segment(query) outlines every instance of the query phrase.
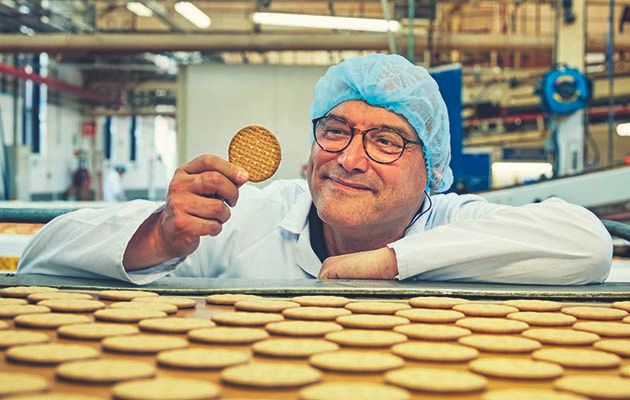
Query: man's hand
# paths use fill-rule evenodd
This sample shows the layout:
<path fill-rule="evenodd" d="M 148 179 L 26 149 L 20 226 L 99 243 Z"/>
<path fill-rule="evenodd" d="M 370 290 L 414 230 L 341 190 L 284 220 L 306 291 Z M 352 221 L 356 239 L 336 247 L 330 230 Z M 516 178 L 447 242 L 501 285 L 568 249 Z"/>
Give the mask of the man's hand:
<path fill-rule="evenodd" d="M 125 252 L 123 264 L 127 270 L 137 269 L 163 262 L 169 259 L 188 255 L 198 248 L 200 237 L 205 235 L 216 236 L 221 232 L 222 226 L 231 216 L 229 206 L 235 206 L 239 196 L 238 188 L 249 179 L 246 171 L 216 156 L 210 155 L 202 155 L 177 168 L 168 188 L 166 204 L 161 213 L 153 215 L 142 224 L 129 243 Z"/>
<path fill-rule="evenodd" d="M 320 271 L 319 279 L 394 279 L 398 274 L 397 262 L 394 250 L 386 247 L 380 249 L 330 257 L 325 260 Z"/>

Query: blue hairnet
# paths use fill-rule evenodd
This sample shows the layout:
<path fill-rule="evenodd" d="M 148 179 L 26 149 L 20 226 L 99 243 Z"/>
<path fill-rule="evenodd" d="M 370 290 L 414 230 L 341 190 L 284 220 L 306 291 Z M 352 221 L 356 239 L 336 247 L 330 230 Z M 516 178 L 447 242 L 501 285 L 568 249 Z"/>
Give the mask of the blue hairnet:
<path fill-rule="evenodd" d="M 311 107 L 311 119 L 319 118 L 341 103 L 350 100 L 362 100 L 371 105 L 381 107 L 403 116 L 415 130 L 423 144 L 427 166 L 428 186 L 433 192 L 442 192 L 448 189 L 453 181 L 452 171 L 449 166 L 450 156 L 450 137 L 447 110 L 436 83 L 425 68 L 414 65 L 399 55 L 372 54 L 348 59 L 337 65 L 330 67 L 315 85 L 313 101 Z"/>

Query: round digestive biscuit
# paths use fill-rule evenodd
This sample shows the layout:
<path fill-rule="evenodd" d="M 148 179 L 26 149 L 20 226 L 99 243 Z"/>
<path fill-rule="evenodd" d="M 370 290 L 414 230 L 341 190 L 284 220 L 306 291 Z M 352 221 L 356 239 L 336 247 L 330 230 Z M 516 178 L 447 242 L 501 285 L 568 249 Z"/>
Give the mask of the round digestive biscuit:
<path fill-rule="evenodd" d="M 535 361 L 528 359 L 502 358 L 482 358 L 472 361 L 469 365 L 469 369 L 474 372 L 490 377 L 516 379 L 554 379 L 564 374 L 564 369 L 560 366 L 556 364 L 543 361 Z"/>
<path fill-rule="evenodd" d="M 460 319 L 464 318 L 464 314 L 457 311 L 440 309 L 418 308 L 414 308 L 412 309 L 397 311 L 395 315 L 407 318 L 413 322 L 438 323 L 447 323 L 454 322 Z"/>
<path fill-rule="evenodd" d="M 0 296 L 6 297 L 25 298 L 29 296 L 30 294 L 40 292 L 55 292 L 60 289 L 50 287 L 36 286 L 19 286 L 17 287 L 7 287 L 0 290 Z"/>
<path fill-rule="evenodd" d="M 138 290 L 103 290 L 98 293 L 99 299 L 117 301 L 130 301 L 138 297 L 156 297 L 159 295 L 153 292 Z"/>
<path fill-rule="evenodd" d="M 558 311 L 562 308 L 562 304 L 558 302 L 546 300 L 524 299 L 516 299 L 514 300 L 507 300 L 502 302 L 502 304 L 514 307 L 521 311 L 548 312 Z"/>
<path fill-rule="evenodd" d="M 146 353 L 144 354 L 156 353 L 165 350 L 178 349 L 188 347 L 188 340 L 181 338 L 172 336 L 162 335 L 137 334 L 137 335 L 112 336 L 103 339 L 101 343 L 103 348 L 111 351 L 127 353 Z"/>
<path fill-rule="evenodd" d="M 248 362 L 251 358 L 251 353 L 248 351 L 217 349 L 193 348 L 189 349 L 182 349 L 163 351 L 158 354 L 157 359 L 159 365 L 179 368 L 202 369 L 219 369 Z"/>
<path fill-rule="evenodd" d="M 304 320 L 327 321 L 333 321 L 338 317 L 344 315 L 350 315 L 352 311 L 339 307 L 312 307 L 309 306 L 305 307 L 299 307 L 286 309 L 282 311 L 282 315 L 287 318 L 293 319 Z"/>
<path fill-rule="evenodd" d="M 25 393 L 41 392 L 47 390 L 49 385 L 47 379 L 38 375 L 1 371 L 0 372 L 0 397 Z"/>
<path fill-rule="evenodd" d="M 390 371 L 385 374 L 385 382 L 403 387 L 407 389 L 425 392 L 440 393 L 463 393 L 479 391 L 484 389 L 487 385 L 487 380 L 482 376 L 470 372 L 440 369 L 408 367 Z"/>
<path fill-rule="evenodd" d="M 414 307 L 425 308 L 450 309 L 455 305 L 462 304 L 468 302 L 466 299 L 449 297 L 443 297 L 427 296 L 425 297 L 414 297 L 409 300 L 409 304 Z"/>
<path fill-rule="evenodd" d="M 477 317 L 504 317 L 509 314 L 518 311 L 518 309 L 514 307 L 506 305 L 493 304 L 479 303 L 471 303 L 460 304 L 453 306 L 453 310 L 461 312 L 468 316 Z"/>
<path fill-rule="evenodd" d="M 538 326 L 568 326 L 573 324 L 576 320 L 575 316 L 554 312 L 532 312 L 526 311 L 524 312 L 517 312 L 508 314 L 507 318 L 528 323 L 529 325 Z"/>
<path fill-rule="evenodd" d="M 124 301 L 122 302 L 116 302 L 109 305 L 109 308 L 116 309 L 134 309 L 147 310 L 160 311 L 168 314 L 177 313 L 178 307 L 172 304 L 160 302 L 154 302 L 146 303 L 130 301 Z"/>
<path fill-rule="evenodd" d="M 99 397 L 88 395 L 74 393 L 62 392 L 45 392 L 47 393 L 29 394 L 13 396 L 6 398 L 8 400 L 103 400 L 103 398 L 99 396 Z"/>
<path fill-rule="evenodd" d="M 456 344 L 448 343 L 443 343 L 409 342 L 395 345 L 391 349 L 392 353 L 408 359 L 419 361 L 444 362 L 463 362 L 472 360 L 478 357 L 479 353 L 476 349 Z"/>
<path fill-rule="evenodd" d="M 250 300 L 242 300 L 235 303 L 234 307 L 238 310 L 256 312 L 281 312 L 284 310 L 290 308 L 299 307 L 301 306 L 297 303 L 289 301 L 279 300 L 254 299 Z"/>
<path fill-rule="evenodd" d="M 371 301 L 365 301 L 361 302 L 351 302 L 344 307 L 354 313 L 375 314 L 395 314 L 397 311 L 411 308 L 408 304 L 404 303 L 387 302 Z"/>
<path fill-rule="evenodd" d="M 113 397 L 117 400 L 209 400 L 219 398 L 221 390 L 219 386 L 215 384 L 205 380 L 183 378 L 159 377 L 158 378 L 135 380 L 116 384 L 113 388 Z"/>
<path fill-rule="evenodd" d="M 291 301 L 295 302 L 299 304 L 304 307 L 343 307 L 349 303 L 350 299 L 340 296 L 314 295 L 310 296 L 299 296 L 291 298 Z"/>
<path fill-rule="evenodd" d="M 576 330 L 585 331 L 597 334 L 604 337 L 609 337 L 626 338 L 630 337 L 630 324 L 626 323 L 612 322 L 602 322 L 578 321 L 571 327 Z"/>
<path fill-rule="evenodd" d="M 620 375 L 624 377 L 630 377 L 630 365 L 625 365 L 627 366 L 622 367 L 619 372 L 620 372 Z"/>
<path fill-rule="evenodd" d="M 540 400 L 589 400 L 585 397 L 568 393 L 567 393 L 544 389 L 512 388 L 514 389 L 502 389 L 490 391 L 484 394 L 481 400 L 533 400 L 531 399 Z"/>
<path fill-rule="evenodd" d="M 546 348 L 535 351 L 532 355 L 532 359 L 551 362 L 559 364 L 565 367 L 578 368 L 612 368 L 618 366 L 621 362 L 620 358 L 616 355 L 597 350 L 585 349 L 553 348 Z"/>
<path fill-rule="evenodd" d="M 382 372 L 401 367 L 404 365 L 404 360 L 398 356 L 386 353 L 382 353 L 353 350 L 339 350 L 341 351 L 319 353 L 314 355 L 309 358 L 309 363 L 318 368 L 331 371 L 344 372 L 356 372 L 375 373 Z"/>
<path fill-rule="evenodd" d="M 393 328 L 395 332 L 401 333 L 411 338 L 415 339 L 441 341 L 455 340 L 461 337 L 472 334 L 470 330 L 465 328 L 449 325 L 413 323 L 415 324 L 400 325 Z"/>
<path fill-rule="evenodd" d="M 257 342 L 252 347 L 255 354 L 276 357 L 289 357 L 293 358 L 308 357 L 314 354 L 338 350 L 340 348 L 337 344 L 321 339 L 297 339 L 295 338 L 281 339 L 272 338 L 267 340 Z"/>
<path fill-rule="evenodd" d="M 0 318 L 12 318 L 16 316 L 25 314 L 46 313 L 50 312 L 50 309 L 48 307 L 28 304 L 24 305 L 19 304 L 17 305 L 0 305 Z"/>
<path fill-rule="evenodd" d="M 131 360 L 100 359 L 96 360 L 87 360 L 64 363 L 58 366 L 55 372 L 56 376 L 68 380 L 89 383 L 111 383 L 133 379 L 148 378 L 155 375 L 155 367 L 151 364 L 146 362 Z"/>
<path fill-rule="evenodd" d="M 81 324 L 61 326 L 57 329 L 58 336 L 75 339 L 88 340 L 100 340 L 106 337 L 112 336 L 127 335 L 135 334 L 139 332 L 137 326 L 114 323 L 109 323 L 95 322 L 88 324 Z"/>
<path fill-rule="evenodd" d="M 139 322 L 138 325 L 142 331 L 169 333 L 185 333 L 194 329 L 210 328 L 216 326 L 213 322 L 208 320 L 197 318 L 170 317 L 169 318 L 146 319 Z"/>
<path fill-rule="evenodd" d="M 353 328 L 374 329 L 390 329 L 396 326 L 409 323 L 408 319 L 403 317 L 387 315 L 359 314 L 353 314 L 351 315 L 341 316 L 336 319 L 336 322 L 345 327 Z"/>
<path fill-rule="evenodd" d="M 554 388 L 560 390 L 599 399 L 626 399 L 630 398 L 630 379 L 615 376 L 593 375 L 571 375 L 559 379 L 554 382 Z"/>
<path fill-rule="evenodd" d="M 136 308 L 108 308 L 99 310 L 94 313 L 95 318 L 99 320 L 118 322 L 137 322 L 146 319 L 167 317 L 165 312 L 154 310 L 147 310 Z"/>
<path fill-rule="evenodd" d="M 544 344 L 565 346 L 566 345 L 574 346 L 585 345 L 589 345 L 599 340 L 600 338 L 597 334 L 569 329 L 549 328 L 533 328 L 522 332 L 522 336 L 537 340 Z"/>
<path fill-rule="evenodd" d="M 80 315 L 59 313 L 46 313 L 42 314 L 26 314 L 17 316 L 14 320 L 16 325 L 26 327 L 48 329 L 53 328 L 57 328 L 61 326 L 75 324 L 81 324 L 88 323 L 93 320 L 89 317 L 84 315 Z"/>
<path fill-rule="evenodd" d="M 52 344 L 36 344 L 16 346 L 9 348 L 6 353 L 6 358 L 12 361 L 39 364 L 56 364 L 69 361 L 89 359 L 97 358 L 101 353 L 92 347 L 83 345 L 51 343 Z"/>
<path fill-rule="evenodd" d="M 345 400 L 350 399 L 373 400 L 408 400 L 411 396 L 406 390 L 392 386 L 379 383 L 366 382 L 342 381 L 340 382 L 328 382 L 317 384 L 304 388 L 300 393 L 300 400 Z"/>
<path fill-rule="evenodd" d="M 622 322 L 630 324 L 630 316 L 628 316 L 626 317 L 622 320 Z"/>
<path fill-rule="evenodd" d="M 261 299 L 261 297 L 259 296 L 247 294 L 214 294 L 206 297 L 206 301 L 208 304 L 223 305 L 233 305 L 237 302 L 242 300 L 255 299 Z"/>
<path fill-rule="evenodd" d="M 519 333 L 529 328 L 528 324 L 524 322 L 501 318 L 469 317 L 456 321 L 456 325 L 470 330 L 474 332 L 485 333 L 495 333 L 500 334 Z"/>
<path fill-rule="evenodd" d="M 228 154 L 228 158 L 230 162 L 245 169 L 249 175 L 249 180 L 253 182 L 259 182 L 269 178 L 277 171 L 281 158 L 281 151 L 280 144 L 276 136 L 266 128 L 258 125 L 250 125 L 239 130 L 232 139 L 229 145 Z"/>
<path fill-rule="evenodd" d="M 223 382 L 235 385 L 262 388 L 290 388 L 299 387 L 318 382 L 322 379 L 322 373 L 316 369 L 308 366 L 291 363 L 277 363 L 256 362 L 252 363 L 230 367 L 222 371 L 220 378 Z"/>
<path fill-rule="evenodd" d="M 137 297 L 131 300 L 133 302 L 148 303 L 162 303 L 171 304 L 175 306 L 179 309 L 183 309 L 192 308 L 196 307 L 196 301 L 193 299 L 175 296 L 159 296 L 157 297 Z"/>
<path fill-rule="evenodd" d="M 407 341 L 407 337 L 403 334 L 389 331 L 370 330 L 346 329 L 341 331 L 333 332 L 326 334 L 325 339 L 332 342 L 345 346 L 354 347 L 363 347 L 374 348 L 387 347 Z"/>
<path fill-rule="evenodd" d="M 0 349 L 8 348 L 9 347 L 19 345 L 33 344 L 44 343 L 49 342 L 50 338 L 47 334 L 40 332 L 36 332 L 21 330 L 4 330 L 0 332 Z"/>
<path fill-rule="evenodd" d="M 0 298 L 0 306 L 15 305 L 24 305 L 29 303 L 25 300 L 21 298 Z"/>
<path fill-rule="evenodd" d="M 214 314 L 211 317 L 215 323 L 224 325 L 243 326 L 263 326 L 269 323 L 279 321 L 284 319 L 283 315 L 271 313 L 251 312 L 226 312 Z"/>
<path fill-rule="evenodd" d="M 630 301 L 618 301 L 613 303 L 612 302 L 612 307 L 623 310 L 629 312 L 630 312 Z"/>
<path fill-rule="evenodd" d="M 95 299 L 91 295 L 83 293 L 69 292 L 53 291 L 51 292 L 38 292 L 28 295 L 27 300 L 32 303 L 38 303 L 39 301 L 57 299 L 91 300 Z"/>
<path fill-rule="evenodd" d="M 269 333 L 277 335 L 294 336 L 322 336 L 328 333 L 342 330 L 342 326 L 336 323 L 332 322 L 308 321 L 280 321 L 267 324 L 265 328 Z"/>
<path fill-rule="evenodd" d="M 92 312 L 106 307 L 105 303 L 96 300 L 74 299 L 51 299 L 39 301 L 37 304 L 38 305 L 47 307 L 56 312 L 80 312 L 78 313 Z"/>
<path fill-rule="evenodd" d="M 565 307 L 561 309 L 562 313 L 570 315 L 580 319 L 597 320 L 620 320 L 629 315 L 628 312 L 618 308 L 600 307 L 575 306 L 573 307 Z"/>
<path fill-rule="evenodd" d="M 6 329 L 10 327 L 10 324 L 6 321 L 4 321 L 0 320 L 0 330 L 2 329 Z"/>
<path fill-rule="evenodd" d="M 206 343 L 219 344 L 248 344 L 269 338 L 269 335 L 265 330 L 257 328 L 237 327 L 215 327 L 213 328 L 198 329 L 188 332 L 189 339 L 194 341 Z"/>
<path fill-rule="evenodd" d="M 630 340 L 624 339 L 605 339 L 594 343 L 593 347 L 596 349 L 616 354 L 622 357 L 630 357 Z"/>
<path fill-rule="evenodd" d="M 541 348 L 540 342 L 530 339 L 516 336 L 502 335 L 490 335 L 472 334 L 474 335 L 465 336 L 458 339 L 459 343 L 479 350 L 488 352 L 511 353 L 528 353 Z"/>

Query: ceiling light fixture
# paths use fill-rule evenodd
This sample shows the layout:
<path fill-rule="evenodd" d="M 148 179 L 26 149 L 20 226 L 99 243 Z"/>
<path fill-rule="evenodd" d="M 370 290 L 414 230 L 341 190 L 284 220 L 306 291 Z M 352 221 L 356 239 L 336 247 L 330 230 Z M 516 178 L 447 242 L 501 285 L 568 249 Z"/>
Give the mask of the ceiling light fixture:
<path fill-rule="evenodd" d="M 253 21 L 258 24 L 297 27 L 328 29 L 351 30 L 377 32 L 397 32 L 400 28 L 400 23 L 397 21 L 378 19 L 327 16 L 296 14 L 256 12 L 252 14 Z"/>
<path fill-rule="evenodd" d="M 139 2 L 130 2 L 126 4 L 126 8 L 131 12 L 138 16 L 143 17 L 149 17 L 153 16 L 153 12 L 146 6 L 143 3 Z"/>
<path fill-rule="evenodd" d="M 616 129 L 617 135 L 622 136 L 630 136 L 630 123 L 621 123 L 617 125 Z"/>
<path fill-rule="evenodd" d="M 208 28 L 211 23 L 210 17 L 192 3 L 190 2 L 183 1 L 175 4 L 175 10 L 181 15 L 196 26 L 200 28 Z"/>

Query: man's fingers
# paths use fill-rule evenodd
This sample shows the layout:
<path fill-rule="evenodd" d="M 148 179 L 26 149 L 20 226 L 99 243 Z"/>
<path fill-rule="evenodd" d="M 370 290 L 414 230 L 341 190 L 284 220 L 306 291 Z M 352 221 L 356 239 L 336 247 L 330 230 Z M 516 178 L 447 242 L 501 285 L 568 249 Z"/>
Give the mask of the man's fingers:
<path fill-rule="evenodd" d="M 182 211 L 181 211 L 173 216 L 172 221 L 173 230 L 176 237 L 179 236 L 198 237 L 207 235 L 214 236 L 218 235 L 222 229 L 222 224 L 220 221 L 213 219 L 207 219 L 188 214 Z"/>
<path fill-rule="evenodd" d="M 196 194 L 206 196 L 218 197 L 226 201 L 231 206 L 235 206 L 239 195 L 237 186 L 230 180 L 222 174 L 215 171 L 205 172 L 193 176 L 193 180 L 191 184 L 190 191 Z"/>
<path fill-rule="evenodd" d="M 194 194 L 190 194 L 187 198 L 183 200 L 185 210 L 187 213 L 200 218 L 217 220 L 222 223 L 224 223 L 230 218 L 231 214 L 229 207 L 220 199 L 208 198 Z"/>
<path fill-rule="evenodd" d="M 183 165 L 182 170 L 189 174 L 200 174 L 205 172 L 214 171 L 218 172 L 225 176 L 235 184 L 239 186 L 246 182 L 250 178 L 244 169 L 233 164 L 219 157 L 212 155 L 202 155 Z"/>

